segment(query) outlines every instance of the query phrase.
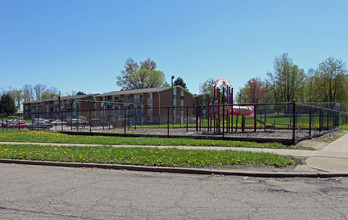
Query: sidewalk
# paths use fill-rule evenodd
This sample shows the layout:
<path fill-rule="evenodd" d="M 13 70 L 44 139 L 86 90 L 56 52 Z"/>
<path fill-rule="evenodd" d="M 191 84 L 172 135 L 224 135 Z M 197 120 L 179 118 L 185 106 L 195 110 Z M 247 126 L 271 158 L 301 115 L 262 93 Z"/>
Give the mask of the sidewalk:
<path fill-rule="evenodd" d="M 306 161 L 306 165 L 299 166 L 294 170 L 302 172 L 313 172 L 317 171 L 327 173 L 348 173 L 348 134 L 347 134 L 335 141 L 329 144 L 324 148 L 319 151 L 317 151 L 314 155 L 309 157 Z"/>

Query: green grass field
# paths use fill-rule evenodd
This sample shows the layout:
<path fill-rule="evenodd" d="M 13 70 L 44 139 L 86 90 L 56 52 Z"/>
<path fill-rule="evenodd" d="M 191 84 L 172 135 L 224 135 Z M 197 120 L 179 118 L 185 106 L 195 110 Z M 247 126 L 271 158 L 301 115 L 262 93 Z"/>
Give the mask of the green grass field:
<path fill-rule="evenodd" d="M 224 146 L 260 148 L 296 149 L 314 150 L 311 148 L 291 145 L 289 146 L 274 142 L 272 143 L 261 143 L 241 141 L 215 140 L 211 140 L 183 138 L 166 138 L 144 137 L 119 137 L 97 136 L 90 136 L 68 135 L 50 131 L 34 131 L 20 130 L 22 131 L 7 129 L 3 131 L 0 130 L 0 141 L 5 142 L 28 142 L 51 143 L 69 143 L 90 144 L 113 145 L 139 145 L 172 146 Z"/>
<path fill-rule="evenodd" d="M 204 167 L 227 166 L 245 165 L 250 166 L 259 166 L 264 165 L 268 166 L 283 167 L 299 164 L 302 160 L 300 159 L 268 153 L 257 153 L 237 151 L 198 150 L 186 150 L 173 148 L 167 149 L 150 148 L 96 147 L 70 147 L 52 146 L 30 145 L 0 145 L 0 158 L 49 161 L 72 162 L 95 163 L 122 164 L 126 164 L 152 166 L 181 167 Z"/>
<path fill-rule="evenodd" d="M 342 125 L 338 128 L 341 130 L 348 130 L 348 124 L 343 124 L 345 125 Z"/>

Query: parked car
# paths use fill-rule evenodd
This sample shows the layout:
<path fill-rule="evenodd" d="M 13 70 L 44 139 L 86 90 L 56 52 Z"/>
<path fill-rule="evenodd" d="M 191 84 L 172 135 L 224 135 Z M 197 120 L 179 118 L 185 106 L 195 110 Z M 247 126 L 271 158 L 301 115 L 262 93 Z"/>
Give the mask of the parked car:
<path fill-rule="evenodd" d="M 22 121 L 15 123 L 11 123 L 7 125 L 7 128 L 26 128 L 29 124 L 24 121 Z"/>
<path fill-rule="evenodd" d="M 81 119 L 73 119 L 69 121 L 68 121 L 67 125 L 70 126 L 72 125 L 73 126 L 77 127 L 77 125 L 80 127 L 84 127 L 89 125 L 88 121 Z"/>
<path fill-rule="evenodd" d="M 7 123 L 3 122 L 0 122 L 1 126 L 0 127 L 2 128 L 6 128 L 7 127 Z"/>
<path fill-rule="evenodd" d="M 53 124 L 52 123 L 37 121 L 29 125 L 27 125 L 27 128 L 30 130 L 36 130 L 34 129 L 41 130 L 47 130 L 53 127 Z"/>
<path fill-rule="evenodd" d="M 92 119 L 91 118 L 90 123 L 92 127 L 102 126 L 103 124 L 102 120 L 100 119 Z"/>
<path fill-rule="evenodd" d="M 35 122 L 41 122 L 39 123 L 44 122 L 50 123 L 49 122 L 49 120 L 42 118 L 36 118 L 32 121 Z"/>
<path fill-rule="evenodd" d="M 55 120 L 51 122 L 54 126 L 61 125 L 66 125 L 67 123 L 67 122 L 59 120 L 58 118 L 57 120 Z"/>

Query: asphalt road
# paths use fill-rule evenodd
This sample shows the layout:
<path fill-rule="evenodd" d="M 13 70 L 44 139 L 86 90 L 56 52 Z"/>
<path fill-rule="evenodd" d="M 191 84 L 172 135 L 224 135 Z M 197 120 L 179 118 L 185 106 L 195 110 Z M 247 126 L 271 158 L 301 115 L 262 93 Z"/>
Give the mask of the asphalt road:
<path fill-rule="evenodd" d="M 226 176 L 192 175 L 94 169 L 53 167 L 7 164 L 0 164 L 0 219 L 7 219 L 348 219 L 348 178 L 316 179 L 305 178 L 285 179 L 238 177 Z"/>

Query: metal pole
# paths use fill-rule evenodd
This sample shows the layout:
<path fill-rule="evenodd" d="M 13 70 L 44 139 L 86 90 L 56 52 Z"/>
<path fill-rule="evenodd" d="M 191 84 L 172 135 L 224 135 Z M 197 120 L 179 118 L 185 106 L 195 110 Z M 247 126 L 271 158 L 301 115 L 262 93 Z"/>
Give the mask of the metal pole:
<path fill-rule="evenodd" d="M 319 132 L 323 131 L 322 130 L 323 124 L 322 109 L 320 109 L 319 118 Z"/>
<path fill-rule="evenodd" d="M 71 102 L 71 120 L 70 118 L 71 122 L 70 120 L 71 132 L 73 130 L 72 125 L 73 111 L 73 99 Z"/>
<path fill-rule="evenodd" d="M 325 130 L 329 130 L 329 112 L 330 111 L 326 110 L 327 118 L 327 127 L 326 125 L 327 129 Z"/>
<path fill-rule="evenodd" d="M 215 117 L 216 119 L 215 110 L 215 103 L 216 95 L 215 86 L 214 88 L 214 92 L 213 107 L 213 119 L 214 133 L 216 132 L 216 124 Z"/>
<path fill-rule="evenodd" d="M 254 132 L 256 132 L 256 121 L 257 117 L 256 112 L 256 104 L 254 104 Z"/>
<path fill-rule="evenodd" d="M 233 89 L 232 87 L 231 93 L 232 97 L 230 98 L 232 98 L 231 105 L 232 106 L 231 111 L 232 111 L 231 118 L 231 133 L 233 133 L 233 117 L 234 119 L 233 112 L 233 101 L 234 103 L 233 94 Z"/>
<path fill-rule="evenodd" d="M 161 113 L 160 115 L 161 112 L 160 111 L 161 107 L 159 106 L 158 105 L 158 109 L 159 123 L 159 129 L 161 126 Z"/>
<path fill-rule="evenodd" d="M 200 106 L 200 111 L 199 112 L 200 116 L 199 123 L 199 131 L 201 131 L 202 123 L 202 118 L 203 110 L 203 106 L 204 105 Z"/>
<path fill-rule="evenodd" d="M 172 125 L 174 125 L 174 107 L 173 109 L 174 105 L 174 93 L 173 82 L 174 76 L 172 76 L 171 79 L 172 93 Z"/>
<path fill-rule="evenodd" d="M 76 104 L 77 108 L 77 131 L 79 131 L 79 104 L 78 100 Z"/>
<path fill-rule="evenodd" d="M 207 110 L 208 113 L 207 114 L 208 118 L 207 116 L 208 120 L 208 126 L 207 124 L 208 128 L 207 130 L 208 130 L 209 133 L 210 129 L 210 101 L 208 96 L 208 111 Z"/>
<path fill-rule="evenodd" d="M 169 107 L 167 107 L 167 135 L 169 138 L 169 123 L 170 125 L 169 118 Z"/>
<path fill-rule="evenodd" d="M 198 97 L 196 97 L 196 131 L 198 131 L 198 109 L 199 101 Z"/>
<path fill-rule="evenodd" d="M 108 130 L 110 131 L 111 130 L 110 123 L 110 104 L 111 103 L 107 102 L 108 108 Z"/>
<path fill-rule="evenodd" d="M 102 124 L 103 128 L 103 132 L 105 128 L 105 104 L 104 102 L 102 107 L 103 107 L 102 117 L 102 121 L 103 123 Z"/>
<path fill-rule="evenodd" d="M 222 109 L 223 113 L 223 118 L 222 122 L 223 126 L 223 131 L 222 129 L 223 136 L 224 138 L 224 134 L 225 130 L 224 131 L 225 125 L 225 88 L 223 87 L 222 101 L 223 107 L 223 111 Z"/>
<path fill-rule="evenodd" d="M 188 113 L 188 105 L 186 108 L 186 132 L 188 132 L 188 124 L 189 120 Z"/>
<path fill-rule="evenodd" d="M 311 130 L 312 124 L 312 107 L 309 107 L 309 136 L 311 137 L 312 136 L 311 132 L 312 128 Z"/>
<path fill-rule="evenodd" d="M 220 133 L 220 124 L 221 126 L 220 117 L 221 119 L 220 112 L 220 90 L 221 89 L 217 88 L 217 94 L 218 98 L 217 96 L 218 100 L 218 122 L 217 127 L 218 131 L 216 132 Z"/>
<path fill-rule="evenodd" d="M 296 142 L 296 104 L 294 100 L 293 102 L 293 143 L 295 146 Z"/>
<path fill-rule="evenodd" d="M 124 134 L 126 134 L 126 106 L 124 106 L 124 115 L 123 113 L 124 117 L 122 118 L 124 118 L 123 122 L 124 126 Z"/>
<path fill-rule="evenodd" d="M 241 124 L 242 128 L 242 132 L 246 131 L 245 130 L 245 117 L 246 116 L 242 115 L 242 126 Z"/>
<path fill-rule="evenodd" d="M 91 126 L 92 128 L 91 121 L 92 121 L 91 110 L 89 110 L 90 114 L 89 113 L 90 117 L 89 123 L 90 129 L 90 133 L 91 131 Z"/>

